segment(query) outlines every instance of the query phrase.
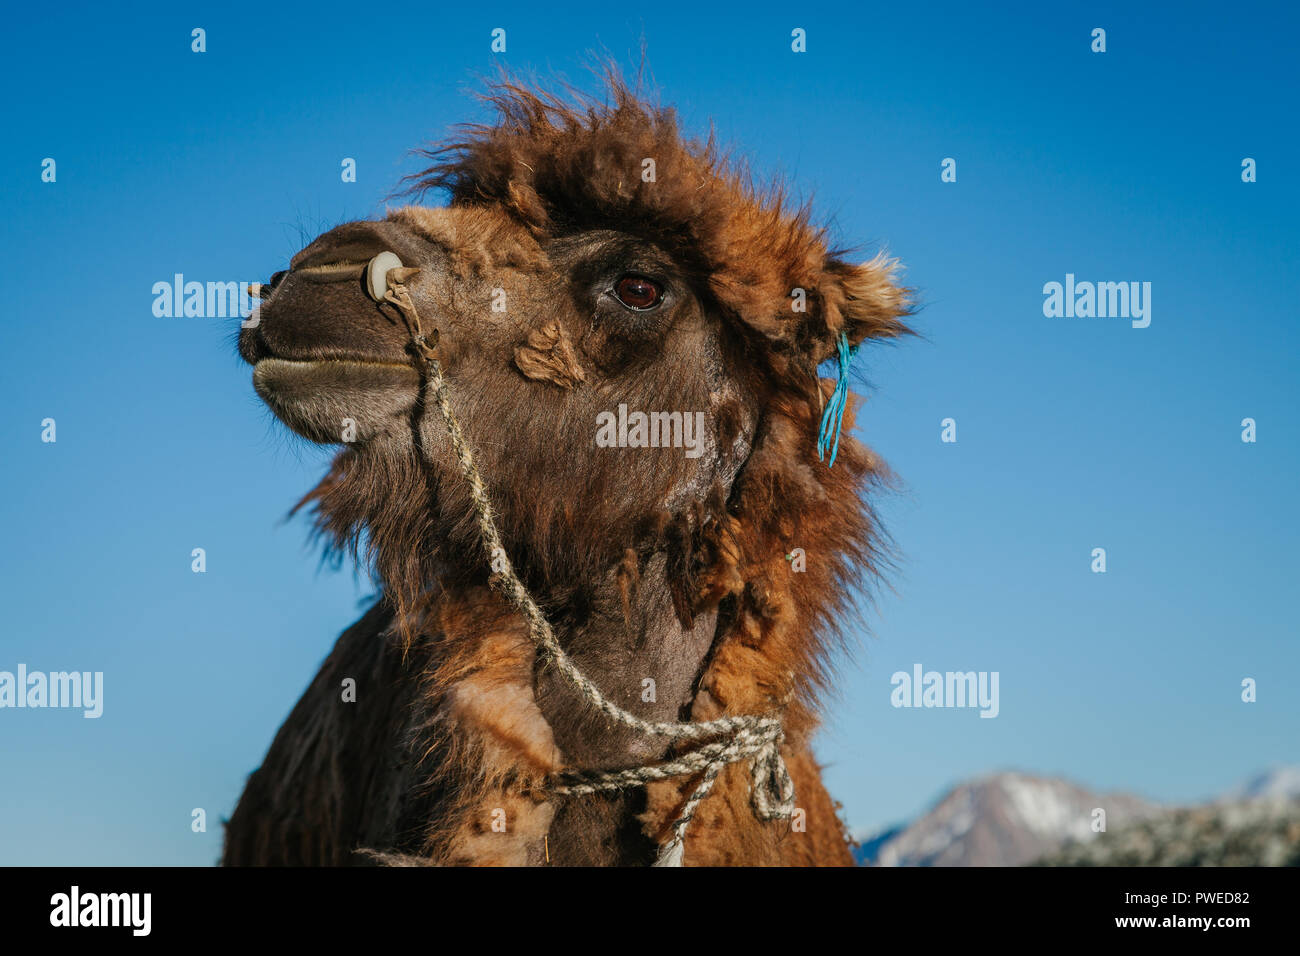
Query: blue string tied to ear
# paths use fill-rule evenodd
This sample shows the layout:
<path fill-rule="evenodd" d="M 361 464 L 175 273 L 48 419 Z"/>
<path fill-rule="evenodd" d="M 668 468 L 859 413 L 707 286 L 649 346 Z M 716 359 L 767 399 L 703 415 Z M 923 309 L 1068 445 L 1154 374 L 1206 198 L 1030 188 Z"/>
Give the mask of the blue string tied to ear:
<path fill-rule="evenodd" d="M 858 350 L 858 346 L 850 346 L 846 334 L 841 332 L 837 343 L 838 363 L 838 379 L 829 402 L 824 411 L 821 421 L 817 447 L 819 460 L 825 460 L 826 449 L 830 449 L 830 460 L 827 467 L 833 467 L 838 451 L 842 418 L 848 397 L 848 386 L 847 375 L 851 361 Z M 833 445 L 831 440 L 833 434 Z"/>

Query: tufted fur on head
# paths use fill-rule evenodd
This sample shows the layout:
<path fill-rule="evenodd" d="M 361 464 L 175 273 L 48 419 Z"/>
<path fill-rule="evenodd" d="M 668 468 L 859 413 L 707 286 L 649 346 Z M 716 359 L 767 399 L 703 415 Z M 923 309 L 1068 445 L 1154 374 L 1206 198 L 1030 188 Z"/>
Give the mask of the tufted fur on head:
<path fill-rule="evenodd" d="M 445 191 L 447 208 L 408 207 L 389 214 L 388 225 L 437 250 L 444 283 L 418 300 L 452 330 L 444 338 L 448 380 L 488 483 L 509 555 L 580 667 L 616 701 L 633 708 L 643 674 L 662 674 L 656 719 L 694 719 L 786 709 L 787 757 L 809 823 L 806 834 L 755 821 L 748 810 L 746 770 L 731 766 L 701 809 L 686 847 L 690 863 L 846 863 L 845 835 L 810 754 L 809 741 L 847 615 L 884 561 L 884 538 L 866 495 L 889 477 L 883 462 L 851 435 L 856 400 L 850 403 L 834 468 L 817 458 L 817 432 L 835 383 L 817 374 L 843 335 L 851 345 L 906 336 L 910 299 L 884 255 L 856 263 L 830 246 L 807 205 L 792 207 L 783 186 L 761 186 L 714 143 L 683 137 L 672 110 L 653 106 L 611 72 L 604 100 L 548 93 L 505 79 L 486 95 L 496 121 L 462 128 L 455 139 L 426 153 L 434 164 L 411 180 L 413 192 Z M 534 658 L 520 621 L 485 589 L 489 570 L 459 473 L 442 461 L 417 401 L 405 443 L 372 441 L 343 449 L 326 478 L 299 503 L 314 508 L 319 529 L 339 548 L 365 548 L 382 580 L 397 654 L 411 673 L 402 680 L 408 717 L 398 748 L 419 771 L 405 782 L 389 831 L 370 826 L 364 838 L 382 861 L 501 862 L 642 862 L 663 838 L 693 781 L 667 781 L 635 793 L 554 800 L 545 794 L 545 777 L 562 766 L 616 768 L 663 758 L 668 751 L 612 729 Z M 651 250 L 680 283 L 685 304 L 668 326 L 618 326 L 584 304 L 587 271 L 633 247 Z M 592 446 L 590 411 L 629 398 L 647 407 L 709 409 L 708 454 L 697 464 L 669 452 L 618 459 Z M 513 328 L 455 323 L 493 283 L 508 286 L 528 317 Z M 484 830 L 485 808 L 505 806 L 519 823 L 512 850 Z M 304 726 L 324 699 L 300 704 Z M 352 846 L 362 839 L 355 826 L 336 840 Z M 806 571 L 791 568 L 795 548 L 805 553 Z"/>
<path fill-rule="evenodd" d="M 650 106 L 611 71 L 606 75 L 607 100 L 596 102 L 573 92 L 570 99 L 505 80 L 483 97 L 498 113 L 494 125 L 462 125 L 460 138 L 424 153 L 436 162 L 414 179 L 413 191 L 446 190 L 453 205 L 498 207 L 540 238 L 611 227 L 654 237 L 733 320 L 760 336 L 765 350 L 785 358 L 763 357 L 782 372 L 798 361 L 816 364 L 831 357 L 841 331 L 855 345 L 866 338 L 893 338 L 910 333 L 902 319 L 908 311 L 908 292 L 894 283 L 895 262 L 882 255 L 860 265 L 843 261 L 844 252 L 828 248 L 825 230 L 814 225 L 810 204 L 792 208 L 783 184 L 758 185 L 744 164 L 722 154 L 712 134 L 703 142 L 682 137 L 673 109 Z M 793 289 L 805 289 L 810 301 L 804 313 L 791 310 Z M 646 159 L 654 160 L 654 180 L 644 176 Z"/>

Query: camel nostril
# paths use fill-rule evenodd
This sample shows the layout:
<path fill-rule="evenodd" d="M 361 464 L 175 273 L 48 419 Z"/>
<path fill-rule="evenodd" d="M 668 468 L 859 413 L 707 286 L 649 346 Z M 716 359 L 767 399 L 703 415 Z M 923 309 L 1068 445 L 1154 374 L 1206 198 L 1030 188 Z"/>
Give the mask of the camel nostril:
<path fill-rule="evenodd" d="M 369 295 L 377 302 L 382 302 L 388 289 L 388 274 L 391 270 L 403 268 L 403 263 L 397 255 L 390 251 L 384 251 L 372 258 L 369 262 L 366 269 L 366 288 Z"/>

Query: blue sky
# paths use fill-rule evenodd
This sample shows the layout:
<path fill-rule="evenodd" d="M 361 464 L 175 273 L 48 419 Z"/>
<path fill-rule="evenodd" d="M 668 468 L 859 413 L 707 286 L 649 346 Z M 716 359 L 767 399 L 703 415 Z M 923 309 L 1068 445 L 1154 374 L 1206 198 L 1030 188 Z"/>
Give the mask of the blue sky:
<path fill-rule="evenodd" d="M 963 6 L 763 5 L 723 14 L 700 4 L 501 6 L 448 11 L 445 5 L 162 5 L 134 8 L 19 6 L 9 13 L 0 49 L 7 118 L 0 135 L 6 304 L 0 384 L 1 667 L 105 672 L 104 717 L 86 721 L 78 711 L 0 710 L 0 863 L 209 864 L 219 856 L 220 826 L 276 729 L 370 589 L 349 570 L 320 570 L 302 520 L 282 521 L 289 505 L 322 473 L 328 454 L 288 436 L 256 399 L 227 320 L 154 318 L 151 285 L 178 272 L 196 280 L 265 279 L 319 230 L 377 214 L 400 176 L 417 168 L 409 150 L 484 112 L 469 94 L 497 64 L 583 82 L 591 49 L 633 63 L 644 35 L 655 80 L 690 132 L 715 127 L 763 170 L 791 175 L 844 244 L 881 244 L 903 260 L 926 305 L 915 323 L 926 338 L 860 354 L 855 365 L 872 387 L 857 430 L 900 474 L 902 490 L 877 502 L 899 550 L 899 568 L 879 597 L 818 743 L 831 790 L 859 830 L 910 817 L 957 779 L 1005 767 L 1058 775 L 1168 801 L 1204 799 L 1267 765 L 1300 761 L 1300 656 L 1295 639 L 1297 412 L 1294 224 L 1300 211 L 1292 4 L 1003 4 L 984 12 Z M 1000 714 L 892 708 L 890 675 L 913 667 L 1000 672 Z M 1070 273 L 1082 280 L 1152 282 L 1152 322 L 1043 317 L 1043 284 Z M 493 27 L 508 30 L 505 56 L 488 51 Z M 1090 573 L 1092 548 L 1107 548 L 1108 573 Z M 358 182 L 340 182 L 341 158 L 357 159 Z M 190 52 L 191 28 L 207 29 L 207 53 Z M 940 421 L 957 419 L 958 442 L 940 443 Z M 1107 29 L 1107 53 L 1089 51 L 1092 28 Z M 807 30 L 808 53 L 790 52 L 792 28 Z M 942 158 L 957 159 L 957 183 L 940 182 Z M 1242 678 L 1258 680 L 1258 702 L 1240 701 Z M 190 572 L 193 547 L 207 549 L 207 573 Z M 1240 441 L 1242 418 L 1257 419 L 1258 442 Z M 1241 182 L 1242 158 L 1258 161 L 1258 182 Z M 207 810 L 208 832 L 190 832 L 194 807 Z M 57 443 L 40 442 L 45 417 L 57 419 Z M 41 182 L 42 158 L 57 160 L 57 182 Z"/>

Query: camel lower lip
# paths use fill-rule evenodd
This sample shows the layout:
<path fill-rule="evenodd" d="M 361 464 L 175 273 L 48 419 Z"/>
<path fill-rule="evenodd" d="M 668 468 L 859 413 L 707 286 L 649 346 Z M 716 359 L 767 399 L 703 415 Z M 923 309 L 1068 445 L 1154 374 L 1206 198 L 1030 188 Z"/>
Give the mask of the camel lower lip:
<path fill-rule="evenodd" d="M 342 399 L 348 395 L 369 395 L 394 389 L 405 390 L 418 384 L 419 374 L 408 363 L 370 359 L 297 360 L 269 357 L 255 363 L 253 375 L 254 387 L 264 399 L 280 403 L 321 402 L 331 398 Z"/>
<path fill-rule="evenodd" d="M 408 364 L 370 359 L 289 360 L 278 358 L 264 358 L 256 363 L 253 373 L 253 388 L 275 414 L 294 431 L 312 441 L 324 444 L 369 440 L 404 421 L 418 396 L 420 384 L 419 374 Z"/>

